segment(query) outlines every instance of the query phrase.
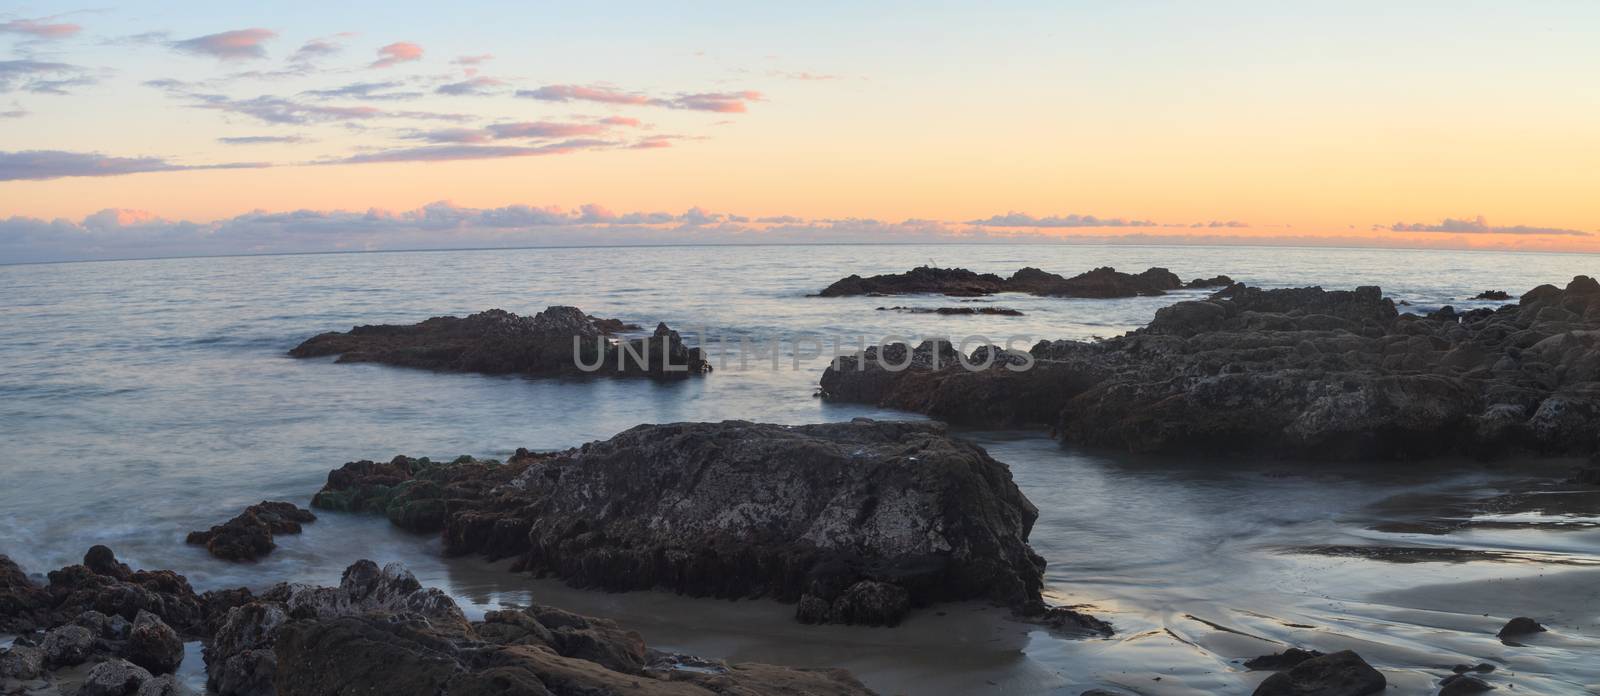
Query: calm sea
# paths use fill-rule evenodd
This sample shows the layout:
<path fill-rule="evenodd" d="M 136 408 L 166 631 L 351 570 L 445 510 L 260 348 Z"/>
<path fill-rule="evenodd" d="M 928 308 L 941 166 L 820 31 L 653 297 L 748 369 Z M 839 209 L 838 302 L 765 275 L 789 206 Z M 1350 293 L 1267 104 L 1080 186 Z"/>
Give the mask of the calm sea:
<path fill-rule="evenodd" d="M 200 589 L 292 579 L 330 583 L 356 557 L 403 561 L 477 610 L 505 601 L 556 601 L 620 617 L 656 643 L 728 658 L 845 665 L 887 691 L 1069 693 L 1100 684 L 1154 693 L 1247 693 L 1255 680 L 1232 660 L 1274 650 L 1273 642 L 1358 648 L 1400 683 L 1423 687 L 1454 662 L 1495 661 L 1522 672 L 1518 692 L 1584 693 L 1600 681 L 1600 666 L 1593 662 L 1600 596 L 1559 594 L 1571 585 L 1600 586 L 1587 564 L 1600 561 L 1600 535 L 1581 518 L 1560 531 L 1521 529 L 1430 538 L 1373 532 L 1363 523 L 1374 506 L 1415 495 L 1506 486 L 1507 473 L 1465 466 L 1306 474 L 1204 461 L 1146 460 L 1062 448 L 1038 433 L 967 432 L 1008 465 L 1042 514 L 1033 534 L 1058 600 L 1091 602 L 1122 629 L 1113 641 L 1064 641 L 971 608 L 979 618 L 927 614 L 898 629 L 804 628 L 782 620 L 788 608 L 635 595 L 592 596 L 437 555 L 435 541 L 396 533 L 381 520 L 328 514 L 260 564 L 227 565 L 181 543 L 186 532 L 221 521 L 262 498 L 307 502 L 329 470 L 355 458 L 504 456 L 518 447 L 554 450 L 601 438 L 640 423 L 738 418 L 783 423 L 918 416 L 822 402 L 811 395 L 826 358 L 725 367 L 705 377 L 668 384 L 617 380 L 530 380 L 291 360 L 284 352 L 316 332 L 498 308 L 528 314 L 559 303 L 645 325 L 661 321 L 730 338 L 977 335 L 1042 339 L 1112 336 L 1144 324 L 1160 306 L 1198 293 L 1115 301 L 999 296 L 985 302 L 1024 311 L 1025 317 L 948 317 L 876 311 L 882 305 L 953 306 L 960 300 L 933 297 L 828 299 L 807 297 L 843 275 L 897 272 L 926 263 L 1007 274 L 1025 265 L 1069 275 L 1105 265 L 1136 272 L 1159 264 L 1187 278 L 1225 274 L 1258 286 L 1380 287 L 1418 309 L 1489 304 L 1464 299 L 1491 288 L 1517 293 L 1600 270 L 1595 256 L 1390 250 L 998 245 L 607 248 L 277 256 L 0 266 L 0 550 L 36 573 L 76 561 L 91 544 L 107 544 L 133 566 L 180 569 Z M 1555 562 L 1400 565 L 1279 553 L 1309 540 L 1325 543 L 1417 543 L 1537 551 Z M 1580 638 L 1515 654 L 1482 633 L 1510 612 L 1538 612 Z"/>

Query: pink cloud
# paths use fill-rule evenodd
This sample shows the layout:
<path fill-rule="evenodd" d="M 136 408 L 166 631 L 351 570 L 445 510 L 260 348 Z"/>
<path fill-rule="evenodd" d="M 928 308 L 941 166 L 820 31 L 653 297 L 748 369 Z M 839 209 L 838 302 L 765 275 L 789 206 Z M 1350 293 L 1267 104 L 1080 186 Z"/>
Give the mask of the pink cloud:
<path fill-rule="evenodd" d="M 40 19 L 18 19 L 0 24 L 0 33 L 7 33 L 22 34 L 44 39 L 60 39 L 70 37 L 80 32 L 82 28 L 80 25 L 69 23 L 49 23 L 47 18 Z"/>
<path fill-rule="evenodd" d="M 271 30 L 260 28 L 251 28 L 222 32 L 173 42 L 169 44 L 174 49 L 190 53 L 209 56 L 224 60 L 252 59 L 265 57 L 264 42 L 277 37 L 277 33 Z"/>
<path fill-rule="evenodd" d="M 664 105 L 674 108 L 723 113 L 743 113 L 747 110 L 746 103 L 750 101 L 759 101 L 763 98 L 761 93 L 753 91 L 684 94 L 667 101 Z"/>
<path fill-rule="evenodd" d="M 482 54 L 478 55 L 471 55 L 461 56 L 452 61 L 454 64 L 466 66 L 474 66 L 479 65 L 494 58 L 494 54 Z"/>
<path fill-rule="evenodd" d="M 630 149 L 654 149 L 671 147 L 672 143 L 669 139 L 662 137 L 650 138 L 638 142 L 630 146 Z"/>
<path fill-rule="evenodd" d="M 633 127 L 639 127 L 643 124 L 639 119 L 627 117 L 615 116 L 600 119 L 599 123 L 612 126 Z"/>
<path fill-rule="evenodd" d="M 371 68 L 387 68 L 400 63 L 421 60 L 424 50 L 419 44 L 408 42 L 396 42 L 378 49 L 379 59 L 370 65 Z"/>

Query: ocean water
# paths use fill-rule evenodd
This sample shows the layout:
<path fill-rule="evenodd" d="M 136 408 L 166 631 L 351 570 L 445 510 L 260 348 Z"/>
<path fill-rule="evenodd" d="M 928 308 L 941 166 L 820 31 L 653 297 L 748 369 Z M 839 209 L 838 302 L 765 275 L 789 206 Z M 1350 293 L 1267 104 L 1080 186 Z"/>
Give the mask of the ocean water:
<path fill-rule="evenodd" d="M 1501 666 L 1494 678 L 1522 693 L 1597 693 L 1600 619 L 1600 519 L 1595 508 L 1533 513 L 1445 535 L 1375 529 L 1448 501 L 1516 489 L 1547 463 L 1308 466 L 1299 463 L 1148 459 L 1064 447 L 1033 432 L 962 432 L 1012 467 L 1017 482 L 1042 511 L 1030 541 L 1045 558 L 1053 600 L 1088 604 L 1120 629 L 1112 640 L 1072 640 L 1009 621 L 992 608 L 965 605 L 920 612 L 900 628 L 803 627 L 786 619 L 793 608 L 767 603 L 684 599 L 662 593 L 594 594 L 530 579 L 472 559 L 441 559 L 436 540 L 396 532 L 381 519 L 328 513 L 259 564 L 226 564 L 183 544 L 183 537 L 264 498 L 307 503 L 331 469 L 355 458 L 505 456 L 518 447 L 554 450 L 605 437 L 640 423 L 738 418 L 783 423 L 920 416 L 812 398 L 827 356 L 782 354 L 777 370 L 763 357 L 740 366 L 738 342 L 940 336 L 1039 339 L 1109 337 L 1143 325 L 1160 306 L 1201 292 L 1111 301 L 1002 295 L 978 302 L 1022 310 L 1024 317 L 955 317 L 876 311 L 880 305 L 960 306 L 963 300 L 942 297 L 808 298 L 842 275 L 897 272 L 928 263 L 1005 274 L 1029 265 L 1070 276 L 1103 264 L 1134 272 L 1159 264 L 1186 278 L 1223 274 L 1266 287 L 1379 285 L 1415 310 L 1496 304 L 1465 299 L 1489 288 L 1519 293 L 1600 270 L 1595 256 L 1386 250 L 1012 245 L 850 246 L 553 249 L 277 256 L 0 266 L 0 551 L 36 573 L 77 561 L 91 544 L 109 544 L 130 565 L 183 571 L 199 589 L 299 580 L 330 583 L 355 559 L 400 560 L 477 611 L 503 603 L 538 601 L 616 617 L 657 645 L 721 658 L 849 667 L 884 693 L 1067 693 L 1101 685 L 1144 694 L 1248 693 L 1264 674 L 1245 672 L 1236 661 L 1294 644 L 1325 650 L 1355 647 L 1406 693 L 1429 693 L 1453 663 L 1489 661 Z M 284 352 L 316 332 L 498 308 L 528 314 L 558 303 L 652 327 L 656 322 L 730 343 L 730 363 L 703 378 L 667 383 L 626 380 L 531 380 L 292 360 Z M 1316 544 L 1424 545 L 1500 554 L 1458 562 L 1401 563 L 1295 552 Z M 1555 630 L 1520 648 L 1492 637 L 1506 617 L 1534 615 Z"/>

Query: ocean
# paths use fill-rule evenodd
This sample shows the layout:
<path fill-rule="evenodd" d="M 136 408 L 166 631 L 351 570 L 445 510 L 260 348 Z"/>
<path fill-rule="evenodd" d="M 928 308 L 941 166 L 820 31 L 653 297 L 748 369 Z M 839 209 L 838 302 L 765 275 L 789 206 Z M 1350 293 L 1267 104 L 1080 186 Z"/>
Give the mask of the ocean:
<path fill-rule="evenodd" d="M 641 423 L 735 419 L 790 423 L 921 416 L 813 398 L 827 355 L 783 355 L 779 363 L 733 358 L 705 377 L 674 381 L 492 377 L 287 358 L 285 351 L 318 332 L 499 308 L 526 315 L 559 304 L 653 328 L 655 323 L 732 342 L 899 336 L 1073 339 L 1114 336 L 1145 324 L 1160 307 L 1204 292 L 1114 300 L 995 296 L 972 303 L 945 297 L 808 297 L 843 275 L 900 272 L 924 263 L 1006 274 L 1028 265 L 1069 276 L 1107 264 L 1131 273 L 1162 265 L 1186 279 L 1222 274 L 1263 287 L 1378 285 L 1410 311 L 1495 305 L 1469 298 L 1486 289 L 1512 293 L 1600 271 L 1600 259 L 1587 255 L 1306 248 L 1037 245 L 836 245 L 531 249 L 234 257 L 0 266 L 0 551 L 35 574 L 76 562 L 92 544 L 106 544 L 133 567 L 178 569 L 200 590 L 289 580 L 330 583 L 356 558 L 406 562 L 424 583 L 447 589 L 475 613 L 505 603 L 536 601 L 617 618 L 656 646 L 719 658 L 847 667 L 883 693 L 1076 693 L 1097 686 L 1149 694 L 1248 693 L 1264 674 L 1245 672 L 1237 661 L 1292 645 L 1357 649 L 1406 693 L 1427 693 L 1452 664 L 1491 661 L 1514 673 L 1519 693 L 1594 694 L 1600 686 L 1600 517 L 1579 511 L 1443 534 L 1380 530 L 1383 521 L 1439 501 L 1516 488 L 1530 472 L 1560 463 L 1373 463 L 1336 467 L 1289 462 L 1137 457 L 1064 447 L 1038 431 L 961 431 L 1012 468 L 1018 484 L 1041 511 L 1030 542 L 1045 557 L 1052 600 L 1087 605 L 1119 628 L 1110 640 L 1065 640 L 976 604 L 920 611 L 899 628 L 806 627 L 788 620 L 793 608 L 760 601 L 689 600 L 661 593 L 597 594 L 520 576 L 477 560 L 440 558 L 437 540 L 397 532 L 382 519 L 327 513 L 258 564 L 225 564 L 182 542 L 186 532 L 221 522 L 261 499 L 307 503 L 330 471 L 346 461 L 408 455 L 505 457 L 517 448 L 559 449 L 602 438 Z M 1503 553 L 1492 560 L 1410 563 L 1295 553 L 1309 544 L 1432 545 Z M 1561 627 L 1562 638 L 1514 651 L 1492 637 L 1504 619 L 1521 613 Z M 877 310 L 893 306 L 1007 306 L 1025 316 L 943 316 Z"/>

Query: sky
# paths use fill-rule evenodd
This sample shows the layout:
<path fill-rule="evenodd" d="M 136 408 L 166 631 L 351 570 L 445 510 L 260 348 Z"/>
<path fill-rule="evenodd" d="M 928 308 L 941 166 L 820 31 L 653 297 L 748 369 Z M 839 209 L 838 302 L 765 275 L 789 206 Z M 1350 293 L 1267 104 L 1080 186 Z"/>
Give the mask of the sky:
<path fill-rule="evenodd" d="M 1027 2 L 597 3 L 407 2 L 145 3 L 110 7 L 24 0 L 0 5 L 0 263 L 184 255 L 589 244 L 999 241 L 1362 246 L 1600 252 L 1600 2 Z"/>

